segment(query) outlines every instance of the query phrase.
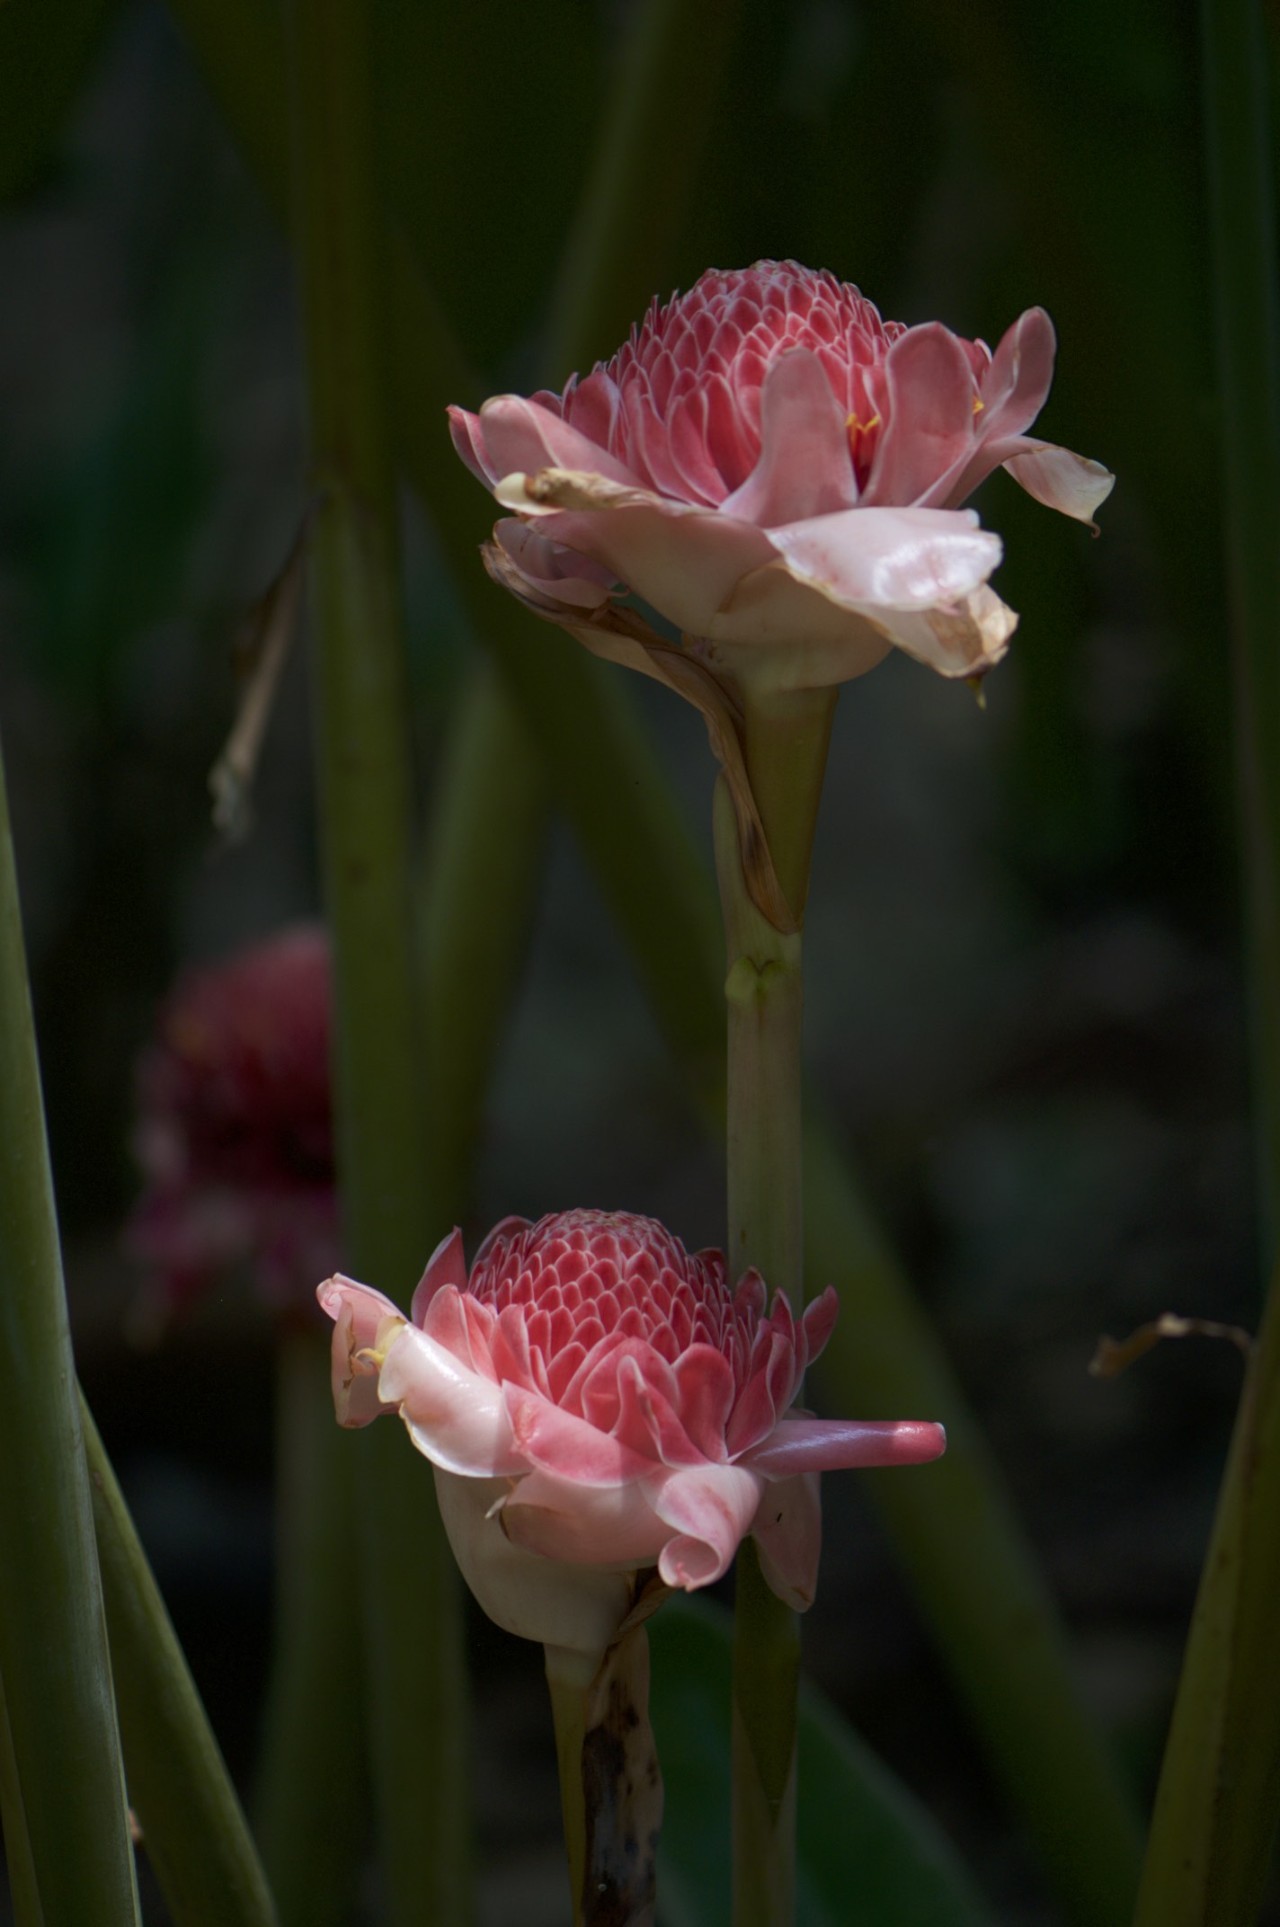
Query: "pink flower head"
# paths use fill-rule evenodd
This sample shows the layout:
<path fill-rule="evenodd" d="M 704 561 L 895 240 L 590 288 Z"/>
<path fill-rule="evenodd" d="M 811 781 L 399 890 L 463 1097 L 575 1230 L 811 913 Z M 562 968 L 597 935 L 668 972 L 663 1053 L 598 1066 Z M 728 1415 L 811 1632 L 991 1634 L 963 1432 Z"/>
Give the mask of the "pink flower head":
<path fill-rule="evenodd" d="M 616 1578 L 654 1565 L 669 1588 L 697 1589 L 721 1577 L 745 1534 L 754 1533 L 769 1584 L 801 1609 L 813 1599 L 821 1536 L 816 1474 L 825 1468 L 918 1463 L 941 1454 L 945 1435 L 937 1424 L 819 1420 L 790 1411 L 805 1369 L 829 1337 L 838 1307 L 830 1288 L 796 1319 L 781 1292 L 768 1307 L 765 1282 L 752 1270 L 732 1290 L 720 1251 L 690 1252 L 651 1218 L 576 1209 L 539 1220 L 507 1219 L 481 1245 L 468 1279 L 459 1231 L 437 1248 L 415 1293 L 409 1321 L 381 1294 L 338 1275 L 319 1287 L 319 1302 L 334 1320 L 333 1386 L 339 1420 L 358 1427 L 385 1410 L 398 1410 L 416 1447 L 434 1463 L 447 1528 L 467 1579 L 491 1617 L 524 1635 L 573 1646 L 562 1620 L 563 1573 L 606 1575 L 597 1624 L 594 1604 L 583 1643 L 604 1646 L 627 1605 Z"/>
<path fill-rule="evenodd" d="M 327 938 L 320 927 L 298 926 L 210 967 L 190 971 L 181 978 L 161 1010 L 155 1039 L 139 1061 L 135 1148 L 146 1186 L 126 1229 L 128 1247 L 154 1272 L 169 1302 L 183 1302 L 233 1265 L 245 1265 L 265 1296 L 276 1305 L 301 1301 L 317 1271 L 333 1265 L 339 1250 L 329 1073 L 330 971 Z"/>
<path fill-rule="evenodd" d="M 493 574 L 522 599 L 603 653 L 691 691 L 657 636 L 611 598 L 631 590 L 685 634 L 685 651 L 732 691 L 788 692 L 828 687 L 864 673 L 896 646 L 947 676 L 980 676 L 1004 655 L 1017 618 L 987 586 L 1002 546 L 961 503 L 999 465 L 1040 501 L 1088 523 L 1114 481 L 1101 466 L 1027 434 L 1049 392 L 1055 348 L 1053 325 L 1041 308 L 1024 312 L 993 351 L 932 321 L 913 327 L 885 321 L 856 288 L 789 262 L 761 262 L 744 271 L 708 271 L 689 292 L 651 310 L 618 353 L 559 394 L 498 395 L 476 414 L 449 410 L 457 452 L 515 519 L 499 522 L 485 557 Z"/>

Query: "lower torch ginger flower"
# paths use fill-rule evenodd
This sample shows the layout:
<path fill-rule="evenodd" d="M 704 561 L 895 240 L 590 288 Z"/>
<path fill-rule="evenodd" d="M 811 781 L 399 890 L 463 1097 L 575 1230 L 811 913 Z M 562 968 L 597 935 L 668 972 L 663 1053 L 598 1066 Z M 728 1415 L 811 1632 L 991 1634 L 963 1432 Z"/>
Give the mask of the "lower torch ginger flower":
<path fill-rule="evenodd" d="M 830 1288 L 796 1319 L 781 1292 L 767 1308 L 765 1282 L 752 1270 L 731 1290 L 720 1251 L 689 1253 L 659 1222 L 636 1216 L 575 1209 L 539 1220 L 506 1219 L 482 1243 L 469 1276 L 456 1229 L 433 1253 L 406 1319 L 384 1295 L 338 1275 L 318 1287 L 319 1302 L 334 1320 L 333 1387 L 339 1421 L 359 1427 L 384 1411 L 398 1411 L 415 1446 L 432 1462 L 446 1530 L 467 1582 L 490 1617 L 512 1632 L 559 1647 L 602 1653 L 632 1605 L 637 1572 L 654 1567 L 665 1586 L 693 1591 L 721 1577 L 746 1533 L 755 1535 L 765 1576 L 776 1594 L 800 1610 L 812 1603 L 821 1535 L 817 1472 L 846 1467 L 921 1463 L 942 1454 L 946 1436 L 936 1423 L 821 1421 L 790 1410 L 804 1372 L 832 1332 L 838 1301 Z"/>

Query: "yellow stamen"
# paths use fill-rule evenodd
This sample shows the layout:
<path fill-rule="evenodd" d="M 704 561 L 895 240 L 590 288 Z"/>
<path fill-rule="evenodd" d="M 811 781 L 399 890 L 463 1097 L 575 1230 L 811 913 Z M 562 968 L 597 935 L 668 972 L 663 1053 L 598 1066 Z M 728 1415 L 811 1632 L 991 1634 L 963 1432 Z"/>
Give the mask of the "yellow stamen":
<path fill-rule="evenodd" d="M 985 405 L 981 398 L 975 395 L 973 402 L 973 411 L 974 417 L 984 410 Z"/>

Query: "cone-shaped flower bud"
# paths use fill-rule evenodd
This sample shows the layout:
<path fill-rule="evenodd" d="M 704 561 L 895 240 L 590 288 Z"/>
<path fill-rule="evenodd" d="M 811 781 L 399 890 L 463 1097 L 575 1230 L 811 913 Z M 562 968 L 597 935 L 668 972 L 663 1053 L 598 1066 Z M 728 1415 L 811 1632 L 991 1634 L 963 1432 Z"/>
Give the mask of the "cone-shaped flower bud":
<path fill-rule="evenodd" d="M 476 414 L 449 411 L 457 452 L 514 518 L 498 524 L 486 561 L 509 590 L 605 655 L 674 681 L 615 594 L 632 591 L 686 636 L 686 650 L 737 699 L 827 687 L 863 674 L 896 646 L 949 677 L 976 677 L 1001 659 L 1017 619 L 987 585 L 1002 546 L 961 503 L 1000 465 L 1038 500 L 1088 523 L 1114 480 L 1102 466 L 1027 434 L 1049 394 L 1055 348 L 1053 325 L 1042 309 L 1024 312 L 993 351 L 932 321 L 913 327 L 885 321 L 856 288 L 793 263 L 763 261 L 744 271 L 708 271 L 689 292 L 652 309 L 616 355 L 559 393 L 496 396 Z"/>
<path fill-rule="evenodd" d="M 723 1575 L 744 1535 L 754 1533 L 769 1585 L 797 1609 L 813 1600 L 821 1539 L 817 1473 L 842 1467 L 920 1463 L 939 1456 L 946 1441 L 938 1424 L 818 1420 L 791 1410 L 803 1375 L 833 1329 L 838 1301 L 830 1288 L 797 1319 L 780 1292 L 769 1306 L 763 1279 L 749 1271 L 733 1290 L 720 1251 L 689 1253 L 660 1223 L 636 1216 L 579 1210 L 500 1224 L 482 1244 L 468 1278 L 459 1232 L 453 1232 L 432 1256 L 406 1319 L 383 1295 L 339 1275 L 319 1287 L 320 1303 L 334 1320 L 333 1385 L 339 1420 L 358 1427 L 387 1409 L 399 1412 L 413 1442 L 434 1465 L 445 1524 L 465 1576 L 486 1612 L 506 1628 L 549 1644 L 601 1651 L 633 1604 L 635 1573 L 654 1566 L 666 1587 L 696 1590 Z"/>
<path fill-rule="evenodd" d="M 298 926 L 215 965 L 185 973 L 161 1009 L 155 1038 L 139 1061 L 135 1148 L 146 1186 L 126 1229 L 126 1245 L 142 1261 L 170 1306 L 184 1302 L 232 1268 L 242 1268 L 273 1306 L 304 1303 L 318 1270 L 333 1267 L 339 1252 L 329 1072 L 330 970 L 327 939 L 321 927 Z"/>

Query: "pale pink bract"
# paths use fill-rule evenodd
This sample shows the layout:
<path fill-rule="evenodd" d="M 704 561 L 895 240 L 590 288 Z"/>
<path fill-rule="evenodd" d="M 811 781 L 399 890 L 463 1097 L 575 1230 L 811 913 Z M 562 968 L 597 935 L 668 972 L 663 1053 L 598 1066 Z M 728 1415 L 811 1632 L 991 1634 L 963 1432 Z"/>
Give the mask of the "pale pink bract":
<path fill-rule="evenodd" d="M 516 519 L 498 523 L 488 565 L 506 587 L 604 653 L 642 668 L 632 622 L 619 643 L 611 597 L 630 589 L 683 632 L 689 650 L 732 690 L 789 691 L 831 686 L 867 671 L 895 645 L 947 676 L 979 676 L 1004 655 L 1016 618 L 987 585 L 1002 546 L 961 503 L 995 467 L 1004 466 L 1036 499 L 1088 523 L 1114 481 L 1102 466 L 1027 434 L 1049 393 L 1055 348 L 1053 326 L 1042 309 L 1027 310 L 992 351 L 931 321 L 914 327 L 884 320 L 856 288 L 793 263 L 762 261 L 743 271 L 708 271 L 688 293 L 657 304 L 614 357 L 556 393 L 491 398 L 478 414 L 449 410 L 457 452 Z"/>
<path fill-rule="evenodd" d="M 338 1275 L 319 1286 L 319 1302 L 334 1320 L 333 1381 L 338 1417 L 346 1425 L 363 1425 L 383 1411 L 397 1409 L 418 1449 L 435 1464 L 445 1520 L 461 1565 L 483 1606 L 511 1629 L 569 1646 L 575 1640 L 530 1618 L 529 1588 L 554 1569 L 628 1574 L 653 1565 L 670 1588 L 695 1589 L 724 1574 L 742 1537 L 753 1532 L 770 1585 L 795 1607 L 809 1605 L 816 1582 L 820 1529 L 816 1472 L 840 1467 L 918 1463 L 938 1456 L 945 1444 L 941 1426 L 919 1423 L 824 1421 L 789 1412 L 804 1371 L 829 1337 L 838 1307 L 830 1288 L 796 1319 L 781 1292 L 767 1305 L 765 1283 L 752 1271 L 732 1290 L 719 1251 L 688 1252 L 660 1223 L 642 1217 L 578 1209 L 529 1222 L 508 1218 L 485 1239 L 468 1276 L 458 1231 L 438 1246 L 415 1293 L 409 1321 L 382 1294 Z"/>

